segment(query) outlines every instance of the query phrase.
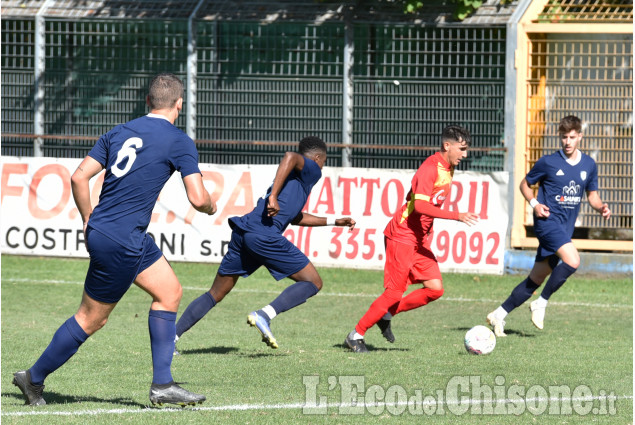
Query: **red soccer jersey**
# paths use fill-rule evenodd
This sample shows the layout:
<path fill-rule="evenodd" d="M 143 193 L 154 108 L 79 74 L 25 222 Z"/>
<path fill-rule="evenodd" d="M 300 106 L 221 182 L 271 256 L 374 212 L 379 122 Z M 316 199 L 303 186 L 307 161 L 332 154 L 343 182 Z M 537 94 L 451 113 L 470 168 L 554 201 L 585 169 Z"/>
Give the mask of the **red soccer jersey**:
<path fill-rule="evenodd" d="M 439 210 L 450 193 L 453 174 L 454 170 L 442 156 L 439 151 L 425 160 L 414 175 L 411 184 L 411 189 L 407 195 L 405 204 L 397 211 L 384 230 L 384 235 L 389 238 L 398 242 L 416 245 L 424 245 L 426 237 L 432 228 L 434 218 L 424 214 L 420 214 L 415 211 L 415 200 L 422 200 L 430 203 Z"/>

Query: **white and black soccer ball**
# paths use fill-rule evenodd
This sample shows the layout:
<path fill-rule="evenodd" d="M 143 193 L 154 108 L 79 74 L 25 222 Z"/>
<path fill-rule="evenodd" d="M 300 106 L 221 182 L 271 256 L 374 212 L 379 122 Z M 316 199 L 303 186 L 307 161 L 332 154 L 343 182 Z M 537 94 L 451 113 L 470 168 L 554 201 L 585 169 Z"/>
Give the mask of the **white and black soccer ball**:
<path fill-rule="evenodd" d="M 496 345 L 496 338 L 493 332 L 485 326 L 481 325 L 477 325 L 469 330 L 465 333 L 464 344 L 466 349 L 469 353 L 477 355 L 485 355 L 491 353 L 494 349 Z"/>

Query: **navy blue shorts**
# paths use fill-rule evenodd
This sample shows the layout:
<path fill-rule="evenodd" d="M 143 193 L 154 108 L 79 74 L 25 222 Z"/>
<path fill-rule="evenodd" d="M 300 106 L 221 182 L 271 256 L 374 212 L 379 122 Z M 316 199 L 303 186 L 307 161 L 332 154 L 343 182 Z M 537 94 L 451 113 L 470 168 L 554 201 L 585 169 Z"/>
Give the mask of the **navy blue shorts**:
<path fill-rule="evenodd" d="M 137 275 L 149 267 L 161 258 L 163 254 L 149 235 L 145 234 L 144 246 L 141 252 L 135 252 L 115 242 L 98 231 L 88 227 L 86 238 L 88 250 L 90 257 L 90 263 L 84 286 L 85 292 L 95 300 L 106 303 L 115 303 L 120 300 L 135 280 Z"/>
<path fill-rule="evenodd" d="M 539 262 L 556 254 L 557 250 L 566 244 L 571 242 L 571 236 L 567 235 L 565 227 L 552 221 L 547 221 L 543 220 L 539 223 L 535 222 L 534 230 L 539 241 L 539 245 L 535 261 Z"/>
<path fill-rule="evenodd" d="M 241 229 L 236 227 L 233 231 L 227 252 L 224 257 L 218 270 L 219 275 L 238 275 L 244 277 L 249 276 L 261 266 L 265 266 L 276 280 L 280 280 L 298 272 L 309 264 L 309 259 L 300 250 L 281 234 L 258 234 L 254 232 L 245 232 Z"/>

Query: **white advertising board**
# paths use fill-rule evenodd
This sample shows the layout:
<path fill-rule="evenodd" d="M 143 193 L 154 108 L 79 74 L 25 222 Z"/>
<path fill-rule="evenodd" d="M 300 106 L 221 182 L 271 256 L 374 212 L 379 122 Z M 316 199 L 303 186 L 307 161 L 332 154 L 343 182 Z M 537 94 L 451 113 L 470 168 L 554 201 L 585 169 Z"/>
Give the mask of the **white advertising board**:
<path fill-rule="evenodd" d="M 337 217 L 352 216 L 358 223 L 352 232 L 340 227 L 321 227 L 309 228 L 289 226 L 284 235 L 307 255 L 316 266 L 329 266 L 383 269 L 384 245 L 383 230 L 397 208 L 403 203 L 415 170 L 394 170 L 327 167 L 323 171 L 323 177 L 315 186 L 304 209 L 312 215 Z M 76 159 L 2 157 L 1 167 L 1 248 L 3 253 L 50 256 L 87 257 L 80 218 L 71 194 L 70 177 L 81 161 Z M 231 234 L 226 218 L 249 212 L 271 184 L 277 165 L 224 165 L 200 164 L 206 187 L 217 203 L 218 211 L 213 217 L 197 213 L 188 203 L 180 175 L 176 172 L 166 185 L 159 198 L 148 230 L 169 260 L 219 263 L 222 258 Z M 443 271 L 503 274 L 505 237 L 508 225 L 507 190 L 508 175 L 504 172 L 482 173 L 456 171 L 451 193 L 443 209 L 475 212 L 480 218 L 479 223 L 471 227 L 457 221 L 435 219 L 432 246 Z M 91 181 L 91 197 L 96 205 L 103 180 L 103 172 Z"/>

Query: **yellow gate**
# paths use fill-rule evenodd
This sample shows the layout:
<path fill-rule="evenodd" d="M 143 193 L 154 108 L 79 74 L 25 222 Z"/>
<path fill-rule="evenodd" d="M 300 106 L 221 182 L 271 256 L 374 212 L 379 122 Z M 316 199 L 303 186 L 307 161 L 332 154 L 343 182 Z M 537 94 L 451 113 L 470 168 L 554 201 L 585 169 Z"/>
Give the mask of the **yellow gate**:
<path fill-rule="evenodd" d="M 517 71 L 517 91 L 514 178 L 516 187 L 535 162 L 543 155 L 560 149 L 557 128 L 561 117 L 571 114 L 578 116 L 583 120 L 583 139 L 579 148 L 595 159 L 598 165 L 599 191 L 602 200 L 610 205 L 613 217 L 607 222 L 584 201 L 574 235 L 574 243 L 579 249 L 625 251 L 632 251 L 633 203 L 633 2 L 619 0 L 533 0 L 518 24 L 515 64 Z M 531 236 L 533 222 L 532 211 L 517 189 L 514 194 L 514 212 L 511 243 L 512 247 L 536 247 L 538 241 Z"/>

